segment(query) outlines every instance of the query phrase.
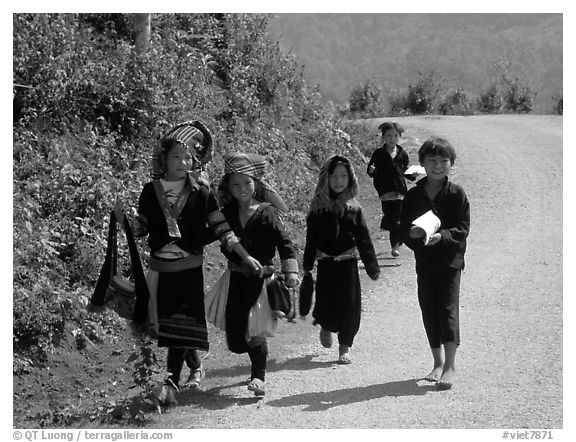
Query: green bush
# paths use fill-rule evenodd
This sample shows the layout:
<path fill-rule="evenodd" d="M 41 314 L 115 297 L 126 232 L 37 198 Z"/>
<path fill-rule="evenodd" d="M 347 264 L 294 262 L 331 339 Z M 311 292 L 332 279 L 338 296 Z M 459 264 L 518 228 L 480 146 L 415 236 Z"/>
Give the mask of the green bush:
<path fill-rule="evenodd" d="M 492 83 L 484 91 L 479 94 L 477 105 L 478 110 L 482 113 L 486 113 L 490 114 L 495 113 L 499 113 L 503 107 L 502 98 L 499 93 L 498 88 L 496 84 Z"/>
<path fill-rule="evenodd" d="M 352 147 L 341 130 L 343 123 L 333 106 L 322 101 L 317 87 L 309 87 L 295 58 L 284 54 L 276 42 L 271 41 L 267 29 L 268 16 L 256 14 L 153 14 L 150 50 L 137 54 L 131 36 L 132 16 L 128 14 L 13 14 L 13 76 L 14 80 L 13 161 L 14 206 L 13 217 L 14 312 L 13 339 L 15 353 L 32 354 L 41 362 L 69 328 L 75 331 L 80 349 L 82 336 L 91 334 L 81 308 L 91 294 L 105 255 L 108 213 L 118 197 L 135 207 L 141 188 L 149 179 L 149 156 L 160 134 L 174 123 L 191 119 L 203 120 L 213 131 L 217 142 L 214 160 L 209 170 L 216 184 L 222 169 L 222 154 L 235 149 L 264 154 L 270 161 L 270 180 L 293 210 L 286 221 L 300 227 L 315 183 L 318 165 L 334 152 L 348 152 Z M 120 246 L 120 273 L 128 273 L 127 251 Z"/>
<path fill-rule="evenodd" d="M 560 96 L 554 96 L 553 99 L 555 102 L 553 112 L 558 115 L 563 115 L 563 94 L 558 95 Z"/>
<path fill-rule="evenodd" d="M 509 112 L 516 113 L 527 113 L 532 112 L 536 94 L 532 88 L 523 80 L 517 75 L 514 74 L 514 70 L 510 61 L 500 58 L 495 61 L 493 67 L 489 84 L 484 91 L 480 93 L 477 106 L 480 112 L 487 113 Z"/>
<path fill-rule="evenodd" d="M 470 115 L 474 113 L 474 106 L 475 108 L 474 97 L 469 92 L 461 88 L 456 88 L 447 93 L 440 102 L 438 108 L 441 115 Z"/>
<path fill-rule="evenodd" d="M 381 104 L 382 91 L 381 87 L 372 80 L 368 79 L 364 84 L 356 85 L 352 90 L 349 101 L 349 111 L 354 114 L 361 114 L 365 116 L 374 116 L 381 111 L 382 103 Z"/>
<path fill-rule="evenodd" d="M 408 89 L 405 104 L 407 110 L 413 114 L 424 114 L 432 112 L 441 87 L 434 72 L 430 71 L 431 72 L 419 72 L 417 80 L 408 86 Z"/>

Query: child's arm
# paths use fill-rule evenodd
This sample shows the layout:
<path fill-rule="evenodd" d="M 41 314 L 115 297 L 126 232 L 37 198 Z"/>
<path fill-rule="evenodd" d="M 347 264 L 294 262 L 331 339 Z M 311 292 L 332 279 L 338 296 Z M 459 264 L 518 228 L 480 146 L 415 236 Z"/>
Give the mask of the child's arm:
<path fill-rule="evenodd" d="M 456 207 L 453 218 L 450 222 L 451 228 L 441 229 L 436 235 L 440 236 L 437 243 L 446 248 L 459 248 L 461 243 L 468 237 L 470 225 L 470 205 L 464 190 L 460 188 L 458 193 L 454 195 L 453 202 Z"/>
<path fill-rule="evenodd" d="M 130 216 L 128 210 L 129 210 L 123 200 L 119 198 L 117 199 L 113 210 L 118 223 L 121 224 L 125 216 L 127 218 L 133 233 L 135 237 L 141 237 L 148 234 L 148 224 L 147 217 L 143 213 L 142 207 L 146 205 L 143 201 L 144 189 L 139 197 L 138 208 L 138 214 L 136 217 Z"/>
<path fill-rule="evenodd" d="M 402 171 L 405 173 L 409 166 L 409 157 L 407 153 L 408 152 L 403 151 L 403 154 L 401 158 L 401 163 Z"/>
<path fill-rule="evenodd" d="M 361 209 L 359 209 L 356 218 L 356 225 L 354 231 L 354 239 L 362 261 L 367 273 L 372 280 L 377 280 L 380 274 L 380 270 L 375 251 L 366 222 Z"/>
<path fill-rule="evenodd" d="M 369 177 L 373 177 L 375 170 L 375 161 L 376 151 L 374 151 L 367 166 L 367 173 Z"/>
<path fill-rule="evenodd" d="M 313 215 L 308 215 L 306 219 L 307 228 L 306 229 L 306 240 L 303 257 L 303 262 L 302 266 L 304 274 L 310 273 L 313 269 L 316 257 L 317 247 L 316 243 L 317 233 L 317 226 Z"/>
<path fill-rule="evenodd" d="M 408 247 L 413 250 L 424 245 L 423 244 L 422 239 L 411 236 L 412 221 L 416 218 L 415 213 L 415 204 L 414 193 L 408 192 L 404 198 L 400 215 L 400 226 L 399 231 L 402 242 Z"/>
<path fill-rule="evenodd" d="M 207 209 L 208 215 L 207 219 L 209 228 L 211 229 L 216 237 L 227 250 L 235 252 L 243 261 L 261 277 L 263 273 L 263 268 L 259 261 L 249 255 L 232 230 L 224 215 L 219 209 L 214 195 L 210 192 L 208 199 L 208 205 Z"/>
<path fill-rule="evenodd" d="M 289 232 L 281 217 L 281 213 L 275 208 L 271 207 L 270 210 L 274 212 L 273 221 L 273 225 L 276 238 L 275 239 L 276 245 L 281 261 L 281 271 L 284 275 L 286 279 L 286 285 L 291 288 L 295 287 L 299 283 L 298 272 L 298 266 L 294 244 L 290 238 Z"/>

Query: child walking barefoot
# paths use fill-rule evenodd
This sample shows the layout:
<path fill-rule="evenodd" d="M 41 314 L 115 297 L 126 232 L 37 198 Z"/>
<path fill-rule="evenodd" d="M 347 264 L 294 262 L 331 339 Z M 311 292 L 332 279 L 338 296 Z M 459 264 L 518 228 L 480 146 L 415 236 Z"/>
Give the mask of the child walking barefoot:
<path fill-rule="evenodd" d="M 316 299 L 313 311 L 314 323 L 321 325 L 320 338 L 321 344 L 328 349 L 332 346 L 332 333 L 338 334 L 340 364 L 351 364 L 349 352 L 360 326 L 361 312 L 361 289 L 357 261 L 359 256 L 370 278 L 374 280 L 378 279 L 380 271 L 373 246 L 360 204 L 355 199 L 358 187 L 356 178 L 351 163 L 346 157 L 335 155 L 323 165 L 307 218 L 306 242 L 303 260 L 304 273 L 310 273 L 317 258 Z"/>
<path fill-rule="evenodd" d="M 284 275 L 287 287 L 294 287 L 298 282 L 298 270 L 295 249 L 281 217 L 281 211 L 285 211 L 286 207 L 279 195 L 262 179 L 266 163 L 262 156 L 254 154 L 233 153 L 225 156 L 225 171 L 219 190 L 223 214 L 236 235 L 249 254 L 259 261 L 264 270 L 259 274 L 245 265 L 233 254 L 226 253 L 229 260 L 230 278 L 225 314 L 225 325 L 228 348 L 233 352 L 239 354 L 248 353 L 251 363 L 251 376 L 247 388 L 257 396 L 263 396 L 265 392 L 265 380 L 268 349 L 266 336 L 250 336 L 248 322 L 250 310 L 268 284 L 274 272 L 273 261 L 277 250 L 281 261 L 281 271 Z"/>
<path fill-rule="evenodd" d="M 415 187 L 409 190 L 405 197 L 401 214 L 400 232 L 404 243 L 415 252 L 419 304 L 421 309 L 423 322 L 433 357 L 433 370 L 424 378 L 432 382 L 437 382 L 438 389 L 450 389 L 454 382 L 456 372 L 455 361 L 457 349 L 460 343 L 459 314 L 459 297 L 461 273 L 465 266 L 464 258 L 470 223 L 470 211 L 469 202 L 463 188 L 450 182 L 448 176 L 456 158 L 455 150 L 449 142 L 443 139 L 435 138 L 426 141 L 419 150 L 419 161 L 426 171 L 427 176 L 419 181 Z M 439 228 L 425 243 L 423 230 L 415 227 L 413 221 L 430 211 L 440 220 Z"/>

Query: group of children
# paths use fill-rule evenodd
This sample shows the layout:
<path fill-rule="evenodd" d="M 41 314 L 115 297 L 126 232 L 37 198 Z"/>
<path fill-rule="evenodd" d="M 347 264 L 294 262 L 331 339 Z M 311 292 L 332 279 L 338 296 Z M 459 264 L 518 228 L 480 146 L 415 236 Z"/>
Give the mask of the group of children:
<path fill-rule="evenodd" d="M 263 179 L 267 161 L 257 154 L 231 153 L 224 156 L 224 173 L 216 192 L 211 189 L 203 173 L 203 167 L 210 161 L 213 142 L 210 130 L 198 121 L 178 124 L 163 136 L 153 155 L 153 180 L 144 186 L 138 202 L 138 216 L 129 218 L 135 236 L 148 236 L 150 254 L 147 278 L 150 296 L 145 324 L 147 332 L 157 337 L 159 347 L 167 347 L 167 378 L 158 397 L 169 403 L 181 388 L 199 388 L 206 373 L 197 351 L 209 349 L 204 300 L 205 295 L 202 267 L 204 246 L 218 240 L 228 261 L 224 326 L 228 348 L 238 354 L 248 353 L 252 371 L 246 387 L 257 396 L 265 395 L 265 379 L 268 350 L 266 334 L 252 334 L 248 319 L 275 275 L 281 273 L 287 287 L 296 288 L 300 282 L 295 248 L 281 215 L 288 209 L 278 193 Z M 447 180 L 456 155 L 448 141 L 438 139 L 427 141 L 420 150 L 418 159 L 428 174 L 409 192 L 401 175 L 408 165 L 408 154 L 396 143 L 403 130 L 393 122 L 381 126 L 384 146 L 374 153 L 368 168 L 381 200 L 384 217 L 381 227 L 389 230 L 393 257 L 402 243 L 414 250 L 418 280 L 418 296 L 425 328 L 434 359 L 433 371 L 425 378 L 443 388 L 451 388 L 455 372 L 454 361 L 459 341 L 458 299 L 460 273 L 464 266 L 464 255 L 469 225 L 469 206 L 463 189 Z M 332 347 L 333 334 L 337 334 L 340 364 L 351 364 L 350 350 L 360 326 L 361 292 L 358 264 L 360 258 L 370 279 L 378 280 L 380 269 L 361 206 L 356 199 L 358 185 L 353 166 L 345 156 L 334 155 L 323 165 L 306 220 L 306 241 L 302 264 L 303 273 L 311 273 L 317 260 L 313 323 L 320 325 L 320 342 L 326 348 Z M 441 228 L 425 246 L 412 224 L 414 219 L 430 209 L 441 219 Z M 115 207 L 116 218 L 122 220 L 128 214 L 125 206 L 120 200 Z M 183 385 L 179 381 L 185 363 L 191 374 Z M 273 267 L 277 251 L 280 258 L 280 270 Z M 103 303 L 93 298 L 92 304 Z"/>

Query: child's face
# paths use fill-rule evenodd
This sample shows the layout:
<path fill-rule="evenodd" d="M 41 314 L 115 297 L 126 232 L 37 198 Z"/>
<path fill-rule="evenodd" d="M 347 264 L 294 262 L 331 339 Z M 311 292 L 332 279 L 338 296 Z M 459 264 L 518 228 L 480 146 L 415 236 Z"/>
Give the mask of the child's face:
<path fill-rule="evenodd" d="M 425 170 L 427 175 L 428 179 L 435 180 L 442 180 L 447 177 L 451 169 L 452 165 L 451 161 L 449 157 L 445 157 L 441 155 L 426 155 L 421 163 Z"/>
<path fill-rule="evenodd" d="M 192 168 L 194 162 L 193 157 L 189 151 L 181 144 L 177 144 L 169 150 L 166 156 L 166 180 L 173 181 L 183 179 Z"/>
<path fill-rule="evenodd" d="M 345 166 L 339 163 L 335 168 L 333 172 L 329 177 L 329 187 L 334 193 L 338 194 L 344 191 L 349 185 L 350 178 L 347 170 Z"/>
<path fill-rule="evenodd" d="M 244 202 L 247 203 L 251 202 L 255 191 L 255 185 L 254 181 L 250 176 L 243 174 L 238 173 L 234 173 L 230 175 L 229 184 L 229 191 L 232 196 L 240 203 Z"/>
<path fill-rule="evenodd" d="M 393 147 L 397 145 L 400 138 L 400 135 L 397 130 L 392 128 L 393 129 L 390 129 L 386 130 L 382 136 L 382 138 L 384 142 L 387 146 Z"/>

